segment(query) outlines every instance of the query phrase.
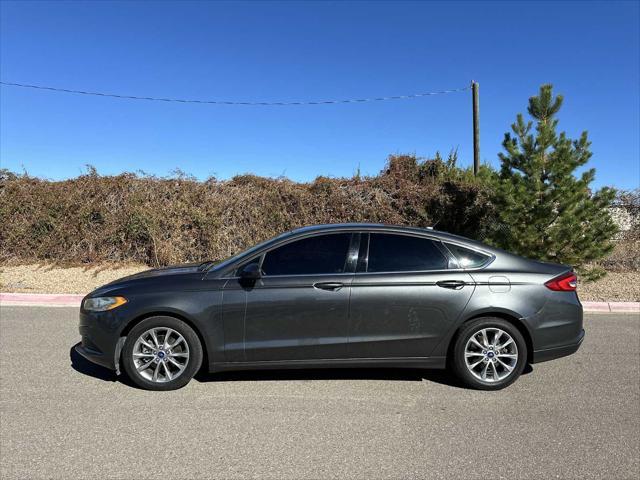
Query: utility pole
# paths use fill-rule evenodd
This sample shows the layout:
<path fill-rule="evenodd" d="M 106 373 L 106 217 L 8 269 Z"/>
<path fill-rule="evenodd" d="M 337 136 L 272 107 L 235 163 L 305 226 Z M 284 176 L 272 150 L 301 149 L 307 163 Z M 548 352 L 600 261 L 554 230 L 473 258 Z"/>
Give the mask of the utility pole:
<path fill-rule="evenodd" d="M 473 114 L 473 139 L 474 161 L 473 168 L 474 176 L 477 176 L 480 167 L 479 152 L 480 148 L 479 139 L 479 84 L 472 80 L 471 84 L 472 90 Z"/>

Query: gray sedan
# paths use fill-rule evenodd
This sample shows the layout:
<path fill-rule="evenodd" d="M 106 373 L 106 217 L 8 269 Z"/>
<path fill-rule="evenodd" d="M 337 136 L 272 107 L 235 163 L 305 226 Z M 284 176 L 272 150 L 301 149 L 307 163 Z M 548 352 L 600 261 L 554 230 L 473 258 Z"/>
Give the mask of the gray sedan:
<path fill-rule="evenodd" d="M 469 387 L 487 390 L 503 389 L 517 379 L 527 364 L 570 355 L 578 349 L 584 337 L 581 305 L 576 294 L 576 276 L 568 266 L 529 260 L 465 238 L 433 230 L 371 224 L 336 224 L 307 227 L 288 232 L 221 262 L 210 262 L 149 270 L 98 288 L 83 299 L 80 315 L 81 342 L 75 349 L 86 358 L 119 373 L 122 369 L 136 385 L 149 390 L 171 390 L 185 386 L 201 367 L 209 371 L 270 368 L 371 367 L 449 368 Z"/>

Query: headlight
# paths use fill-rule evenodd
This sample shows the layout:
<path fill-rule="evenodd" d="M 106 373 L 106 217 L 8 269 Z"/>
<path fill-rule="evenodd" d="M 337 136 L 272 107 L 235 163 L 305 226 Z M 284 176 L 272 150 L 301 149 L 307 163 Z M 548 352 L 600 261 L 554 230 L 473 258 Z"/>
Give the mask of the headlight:
<path fill-rule="evenodd" d="M 83 305 L 83 309 L 87 311 L 105 311 L 113 309 L 118 307 L 126 303 L 127 299 L 120 296 L 114 297 L 102 297 L 88 298 L 84 300 Z"/>

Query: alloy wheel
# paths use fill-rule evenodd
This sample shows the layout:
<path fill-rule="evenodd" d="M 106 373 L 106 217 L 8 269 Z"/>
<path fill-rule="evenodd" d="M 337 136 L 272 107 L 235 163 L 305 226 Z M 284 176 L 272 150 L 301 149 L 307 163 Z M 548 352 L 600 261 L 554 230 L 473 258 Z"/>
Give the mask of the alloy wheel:
<path fill-rule="evenodd" d="M 139 336 L 134 345 L 132 354 L 134 367 L 139 375 L 149 381 L 157 383 L 165 383 L 176 379 L 183 373 L 189 362 L 189 347 L 184 337 L 177 331 L 167 327 L 156 327 L 148 330 Z"/>
<path fill-rule="evenodd" d="M 518 363 L 518 351 L 516 343 L 512 337 L 502 329 L 487 327 L 479 330 L 471 335 L 465 346 L 465 363 L 467 368 L 472 375 L 483 382 L 493 383 L 501 381 L 511 375 Z"/>

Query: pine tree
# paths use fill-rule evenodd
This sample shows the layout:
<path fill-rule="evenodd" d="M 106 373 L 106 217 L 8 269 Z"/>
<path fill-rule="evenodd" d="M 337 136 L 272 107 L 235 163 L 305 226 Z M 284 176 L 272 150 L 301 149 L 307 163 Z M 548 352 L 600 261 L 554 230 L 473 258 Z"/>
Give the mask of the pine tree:
<path fill-rule="evenodd" d="M 551 85 L 542 85 L 538 96 L 529 98 L 528 112 L 535 122 L 535 135 L 532 131 L 533 121 L 526 122 L 520 113 L 512 127 L 513 135 L 506 132 L 503 144 L 506 153 L 500 153 L 501 169 L 497 183 L 496 194 L 501 227 L 493 234 L 493 243 L 510 251 L 532 258 L 572 265 L 586 279 L 595 279 L 605 272 L 589 264 L 610 252 L 613 246 L 610 240 L 617 230 L 608 210 L 614 199 L 615 190 L 605 187 L 593 194 L 589 187 L 595 176 L 595 169 L 586 170 L 579 177 L 574 174 L 577 169 L 586 164 L 592 155 L 586 130 L 577 141 L 569 139 L 564 132 L 556 133 L 558 122 L 556 116 L 562 105 L 563 98 L 560 94 L 554 97 Z"/>

